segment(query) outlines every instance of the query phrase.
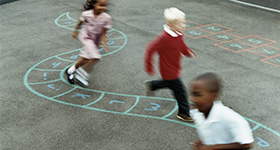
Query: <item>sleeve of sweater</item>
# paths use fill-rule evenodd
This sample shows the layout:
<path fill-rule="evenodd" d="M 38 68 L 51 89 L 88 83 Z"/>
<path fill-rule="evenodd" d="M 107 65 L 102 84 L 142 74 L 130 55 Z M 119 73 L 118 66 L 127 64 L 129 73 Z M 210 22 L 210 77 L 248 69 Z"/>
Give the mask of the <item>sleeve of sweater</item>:
<path fill-rule="evenodd" d="M 144 59 L 144 68 L 145 72 L 146 72 L 151 75 L 154 75 L 156 73 L 155 70 L 153 63 L 154 65 L 154 56 L 157 51 L 161 48 L 162 44 L 162 38 L 159 36 L 157 37 L 153 40 L 148 43 L 146 47 Z"/>
<path fill-rule="evenodd" d="M 186 56 L 186 57 L 190 57 L 195 58 L 196 55 L 195 54 L 185 43 L 184 40 L 184 36 L 182 36 L 182 41 L 181 39 L 182 45 L 183 45 L 181 50 L 182 54 Z"/>

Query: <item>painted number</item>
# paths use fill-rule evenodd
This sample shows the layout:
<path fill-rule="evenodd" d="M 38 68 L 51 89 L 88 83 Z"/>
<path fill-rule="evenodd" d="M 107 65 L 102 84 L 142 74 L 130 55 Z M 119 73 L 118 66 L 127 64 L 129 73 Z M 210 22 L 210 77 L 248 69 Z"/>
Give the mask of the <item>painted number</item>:
<path fill-rule="evenodd" d="M 74 97 L 83 97 L 81 98 L 86 99 L 88 97 L 92 97 L 90 95 L 80 94 L 82 93 L 77 93 L 74 95 L 71 96 Z"/>
<path fill-rule="evenodd" d="M 229 37 L 225 35 L 221 36 L 222 35 L 217 35 L 218 38 L 228 39 L 227 40 L 229 39 Z"/>
<path fill-rule="evenodd" d="M 115 103 L 119 103 L 123 104 L 125 102 L 116 100 L 112 100 L 108 103 L 110 104 Z"/>
<path fill-rule="evenodd" d="M 242 49 L 242 47 L 240 45 L 236 44 L 232 44 L 229 46 L 234 47 L 236 47 Z"/>
<path fill-rule="evenodd" d="M 258 40 L 252 39 L 250 39 L 247 41 L 259 44 L 263 42 Z"/>
<path fill-rule="evenodd" d="M 217 28 L 217 29 L 213 26 L 211 27 L 209 27 L 206 29 L 216 31 L 220 31 L 220 28 Z"/>
<path fill-rule="evenodd" d="M 275 51 L 269 51 L 265 49 L 263 49 L 266 53 L 271 54 L 275 53 Z"/>
<path fill-rule="evenodd" d="M 271 145 L 269 143 L 259 137 L 256 138 L 259 140 L 258 145 L 262 146 L 263 147 L 269 147 Z"/>
<path fill-rule="evenodd" d="M 161 106 L 159 104 L 153 103 L 149 103 L 154 106 L 152 106 L 152 107 L 147 109 L 147 108 L 143 110 L 150 111 L 154 111 L 159 110 L 157 109 Z"/>
<path fill-rule="evenodd" d="M 111 37 L 113 35 L 109 33 L 106 34 L 107 37 Z"/>
<path fill-rule="evenodd" d="M 52 65 L 54 66 L 51 68 L 55 68 L 61 64 L 61 63 L 54 62 Z"/>
<path fill-rule="evenodd" d="M 47 73 L 46 72 L 43 74 L 44 80 L 48 80 L 45 78 L 47 77 Z"/>
<path fill-rule="evenodd" d="M 71 56 L 70 59 L 77 59 L 79 55 L 78 53 L 77 55 Z"/>
<path fill-rule="evenodd" d="M 196 35 L 200 35 L 202 34 L 197 32 L 193 30 L 188 33 L 190 33 Z"/>
<path fill-rule="evenodd" d="M 111 45 L 114 44 L 114 41 L 110 40 L 107 42 L 107 45 Z"/>
<path fill-rule="evenodd" d="M 54 84 L 49 84 L 48 87 L 54 90 L 58 91 L 60 89 L 56 89 L 54 86 Z"/>

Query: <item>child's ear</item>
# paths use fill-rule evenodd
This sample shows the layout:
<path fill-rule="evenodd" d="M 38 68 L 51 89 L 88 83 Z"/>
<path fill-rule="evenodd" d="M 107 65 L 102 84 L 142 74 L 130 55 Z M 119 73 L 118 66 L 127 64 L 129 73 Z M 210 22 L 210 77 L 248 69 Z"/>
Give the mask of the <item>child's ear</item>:
<path fill-rule="evenodd" d="M 216 93 L 211 93 L 211 99 L 214 101 L 218 99 L 219 99 L 219 93 L 218 93 L 214 92 Z"/>

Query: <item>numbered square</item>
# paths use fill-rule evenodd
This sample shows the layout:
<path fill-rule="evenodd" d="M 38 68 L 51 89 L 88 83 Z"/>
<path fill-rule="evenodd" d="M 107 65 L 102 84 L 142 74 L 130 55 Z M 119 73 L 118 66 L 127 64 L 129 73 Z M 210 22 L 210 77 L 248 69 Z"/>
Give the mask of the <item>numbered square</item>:
<path fill-rule="evenodd" d="M 232 28 L 229 28 L 218 24 L 212 23 L 214 24 L 209 24 L 199 28 L 201 29 L 208 32 L 213 33 L 217 33 L 224 32 L 232 30 Z"/>
<path fill-rule="evenodd" d="M 250 49 L 251 48 L 253 47 L 249 45 L 244 43 L 241 43 L 237 41 L 230 41 L 228 42 L 221 43 L 217 44 L 213 44 L 224 49 L 238 53 L 239 52 L 245 51 Z"/>
<path fill-rule="evenodd" d="M 274 41 L 267 39 L 254 35 L 248 35 L 250 36 L 246 36 L 239 39 L 238 41 L 240 41 L 240 42 L 248 44 L 252 46 L 259 46 L 271 44 L 277 42 L 275 41 Z"/>

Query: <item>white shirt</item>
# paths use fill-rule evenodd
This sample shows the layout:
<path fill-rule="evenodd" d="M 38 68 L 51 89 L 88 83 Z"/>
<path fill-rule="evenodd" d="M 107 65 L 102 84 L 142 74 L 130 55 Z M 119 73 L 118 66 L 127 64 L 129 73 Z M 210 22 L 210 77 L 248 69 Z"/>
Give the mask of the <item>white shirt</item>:
<path fill-rule="evenodd" d="M 191 115 L 193 118 L 197 126 L 197 129 L 200 139 L 204 145 L 226 144 L 233 143 L 248 144 L 253 142 L 254 141 L 253 137 L 252 132 L 248 123 L 243 117 L 229 108 L 223 105 L 221 101 L 215 101 L 211 109 L 207 119 L 205 119 L 204 113 L 200 113 L 198 109 L 194 109 L 190 111 Z"/>
<path fill-rule="evenodd" d="M 171 28 L 166 24 L 164 24 L 163 29 L 164 27 L 164 31 L 165 31 L 170 35 L 173 37 L 178 37 L 178 33 L 180 35 L 182 35 L 182 33 L 175 31 L 175 32 L 169 29 Z"/>

